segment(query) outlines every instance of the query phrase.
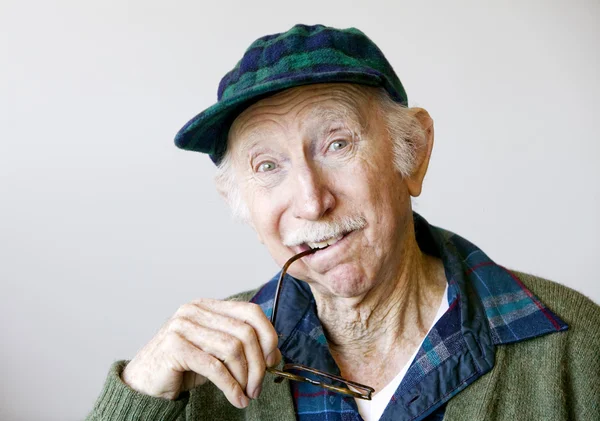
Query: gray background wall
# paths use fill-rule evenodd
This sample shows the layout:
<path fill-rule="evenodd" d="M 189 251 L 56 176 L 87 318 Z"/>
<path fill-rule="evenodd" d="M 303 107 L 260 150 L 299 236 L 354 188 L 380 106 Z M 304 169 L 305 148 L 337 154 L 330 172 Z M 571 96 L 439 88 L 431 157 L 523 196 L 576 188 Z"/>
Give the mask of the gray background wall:
<path fill-rule="evenodd" d="M 220 297 L 261 284 L 278 269 L 247 227 L 232 223 L 212 184 L 213 166 L 205 156 L 175 149 L 172 136 L 187 119 L 214 102 L 219 78 L 234 65 L 250 42 L 262 35 L 286 30 L 297 22 L 359 27 L 381 46 L 407 88 L 412 105 L 427 107 L 436 121 L 436 144 L 423 195 L 415 206 L 431 223 L 456 231 L 477 244 L 501 264 L 554 279 L 600 301 L 598 279 L 600 192 L 599 186 L 600 2 L 594 1 L 417 2 L 413 1 L 219 1 L 0 1 L 0 356 L 0 420 L 81 420 L 94 403 L 112 360 L 132 357 L 179 305 L 198 297 Z"/>

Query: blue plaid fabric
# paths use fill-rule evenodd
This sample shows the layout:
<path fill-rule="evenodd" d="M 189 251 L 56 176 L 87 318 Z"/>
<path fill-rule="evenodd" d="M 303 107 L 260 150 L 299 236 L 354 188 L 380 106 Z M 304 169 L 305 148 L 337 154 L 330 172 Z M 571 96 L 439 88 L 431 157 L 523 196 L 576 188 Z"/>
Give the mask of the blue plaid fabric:
<path fill-rule="evenodd" d="M 415 234 L 422 252 L 441 258 L 449 284 L 448 293 L 449 308 L 430 331 L 403 379 L 381 417 L 380 421 L 415 420 L 442 420 L 444 413 L 445 403 L 493 367 L 496 344 L 507 344 L 567 329 L 567 325 L 533 295 L 512 272 L 495 263 L 476 246 L 457 235 L 429 224 L 418 214 L 414 213 Z M 339 376 L 340 371 L 330 353 L 322 327 L 318 318 L 314 298 L 307 284 L 290 276 L 285 276 L 276 328 L 280 336 L 279 347 L 286 361 L 310 366 Z M 298 421 L 361 421 L 354 399 L 306 383 L 290 382 Z M 260 305 L 267 316 L 271 315 L 277 275 L 262 287 L 251 301 Z"/>

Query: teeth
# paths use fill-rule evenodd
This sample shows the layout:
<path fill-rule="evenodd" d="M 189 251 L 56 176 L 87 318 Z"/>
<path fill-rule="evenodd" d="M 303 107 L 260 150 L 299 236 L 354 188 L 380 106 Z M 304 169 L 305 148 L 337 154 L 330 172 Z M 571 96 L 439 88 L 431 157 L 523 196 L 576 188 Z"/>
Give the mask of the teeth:
<path fill-rule="evenodd" d="M 321 249 L 334 244 L 338 241 L 344 236 L 340 234 L 340 236 L 318 242 L 307 242 L 306 244 L 312 249 Z"/>

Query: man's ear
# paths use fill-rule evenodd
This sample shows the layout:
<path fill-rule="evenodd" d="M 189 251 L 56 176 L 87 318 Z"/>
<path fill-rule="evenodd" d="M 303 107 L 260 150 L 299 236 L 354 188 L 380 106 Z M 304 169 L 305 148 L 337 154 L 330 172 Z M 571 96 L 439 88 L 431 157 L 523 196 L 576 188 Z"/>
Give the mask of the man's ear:
<path fill-rule="evenodd" d="M 416 155 L 415 166 L 411 175 L 411 176 L 405 179 L 409 192 L 413 197 L 417 197 L 421 194 L 423 181 L 428 168 L 429 163 L 434 141 L 434 128 L 433 121 L 429 114 L 425 109 L 419 108 L 412 108 L 409 110 L 413 113 L 413 117 L 417 119 L 421 125 L 424 133 L 424 137 L 422 145 L 416 150 Z"/>

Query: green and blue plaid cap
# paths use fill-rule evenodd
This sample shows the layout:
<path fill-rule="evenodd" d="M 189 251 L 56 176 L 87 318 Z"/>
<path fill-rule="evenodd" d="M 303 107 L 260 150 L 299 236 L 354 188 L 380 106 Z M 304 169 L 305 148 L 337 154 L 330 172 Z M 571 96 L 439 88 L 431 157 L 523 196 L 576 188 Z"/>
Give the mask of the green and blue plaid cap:
<path fill-rule="evenodd" d="M 252 43 L 236 66 L 222 78 L 218 90 L 218 102 L 191 119 L 176 135 L 175 144 L 180 148 L 209 154 L 214 163 L 219 163 L 226 149 L 228 131 L 235 118 L 252 103 L 286 89 L 298 86 L 319 83 L 354 83 L 384 88 L 394 101 L 407 105 L 408 101 L 406 93 L 397 75 L 379 48 L 362 32 L 356 28 L 338 29 L 320 25 L 310 26 L 298 24 L 286 32 L 262 37 Z"/>

